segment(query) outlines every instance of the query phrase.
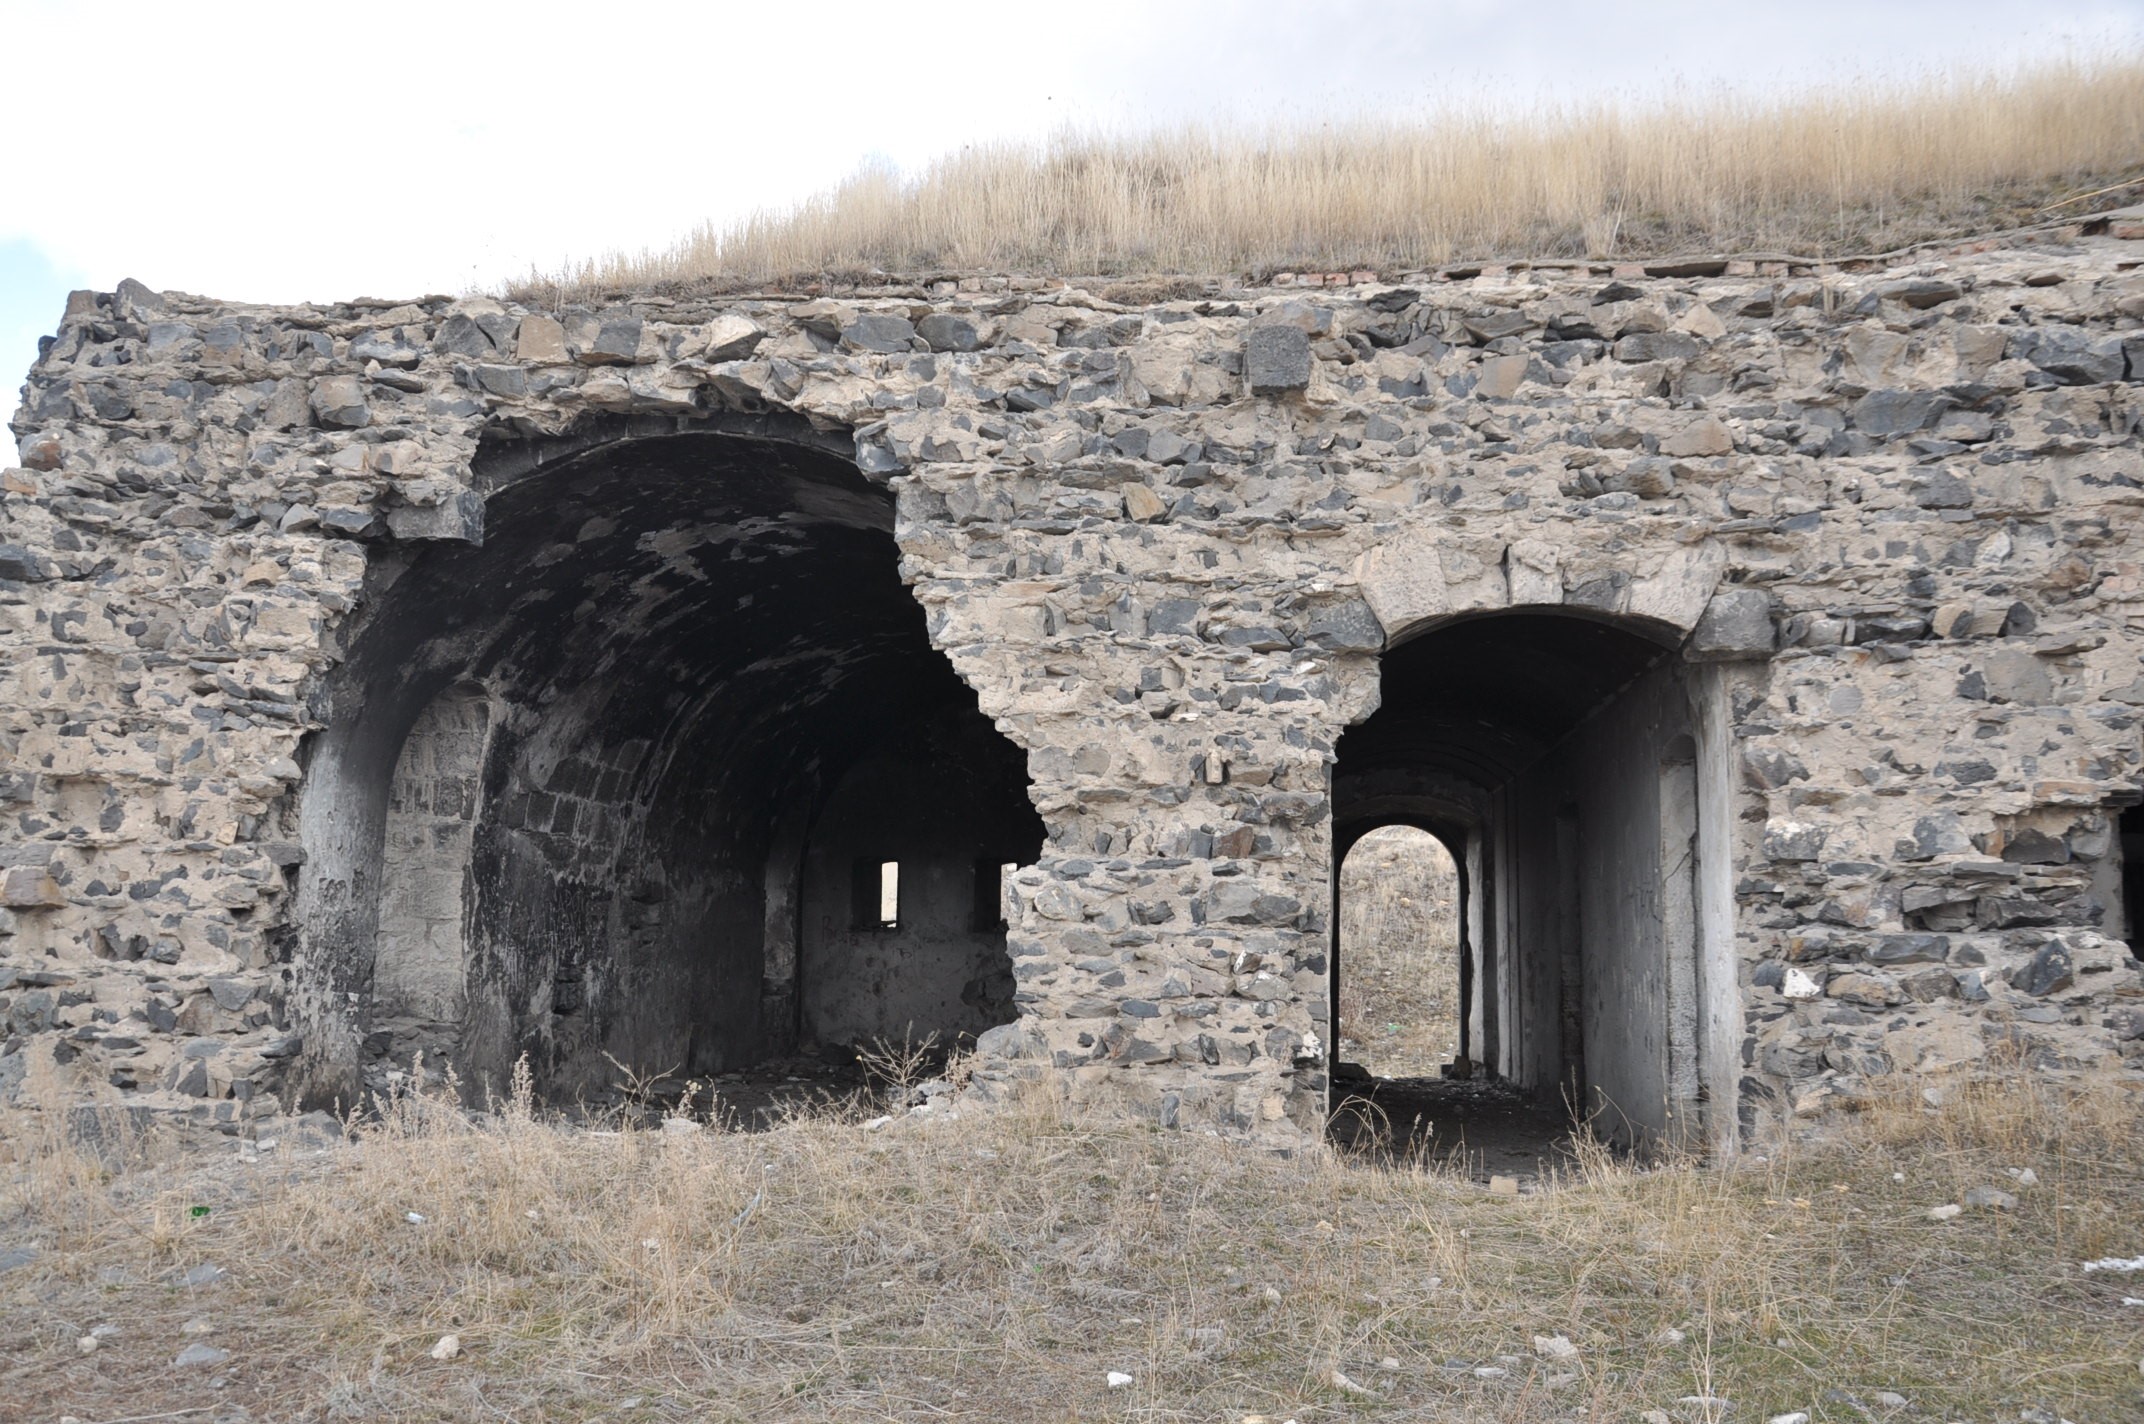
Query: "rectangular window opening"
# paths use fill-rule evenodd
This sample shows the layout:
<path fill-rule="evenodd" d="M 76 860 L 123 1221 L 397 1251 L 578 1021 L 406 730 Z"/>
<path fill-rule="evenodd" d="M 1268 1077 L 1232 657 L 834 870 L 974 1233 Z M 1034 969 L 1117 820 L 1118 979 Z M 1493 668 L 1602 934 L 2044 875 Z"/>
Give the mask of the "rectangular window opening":
<path fill-rule="evenodd" d="M 981 857 L 974 862 L 974 893 L 972 928 L 979 932 L 1002 931 L 1007 928 L 1005 912 L 1010 877 L 1019 869 L 1019 863 L 992 857 Z"/>
<path fill-rule="evenodd" d="M 854 863 L 852 897 L 854 926 L 860 930 L 894 930 L 900 928 L 899 862 L 890 860 L 864 859 Z"/>
<path fill-rule="evenodd" d="M 899 889 L 899 864 L 893 860 L 880 863 L 879 874 L 878 921 L 881 928 L 888 929 L 896 928 L 900 922 Z"/>

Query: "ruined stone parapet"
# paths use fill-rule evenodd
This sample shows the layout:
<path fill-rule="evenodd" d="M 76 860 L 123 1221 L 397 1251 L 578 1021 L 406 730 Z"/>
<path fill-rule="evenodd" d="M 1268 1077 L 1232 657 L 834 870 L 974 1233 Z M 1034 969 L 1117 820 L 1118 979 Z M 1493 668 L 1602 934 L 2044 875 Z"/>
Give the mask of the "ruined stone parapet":
<path fill-rule="evenodd" d="M 2137 720 L 2143 703 L 2144 276 L 2110 239 L 1858 275 L 1614 277 L 1570 269 L 1121 304 L 1069 285 L 638 300 L 541 312 L 482 298 L 271 309 L 146 290 L 75 294 L 13 421 L 25 467 L 0 476 L 1 740 L 0 1090 L 46 1045 L 82 1079 L 229 1120 L 279 1094 L 347 1092 L 371 1011 L 361 982 L 309 955 L 307 936 L 378 887 L 306 869 L 334 859 L 335 816 L 301 809 L 321 732 L 338 724 L 332 676 L 394 572 L 437 544 L 482 545 L 492 500 L 544 461 L 661 431 L 763 432 L 849 451 L 865 479 L 892 491 L 901 574 L 984 713 L 1024 751 L 1047 843 L 1015 876 L 1008 935 L 1019 1021 L 984 1036 L 980 1083 L 1043 1067 L 1173 1122 L 1281 1142 L 1315 1131 L 1326 1100 L 1334 746 L 1379 704 L 1379 656 L 1412 636 L 1505 609 L 1576 610 L 1672 644 L 1720 699 L 1733 1017 L 1713 1023 L 1708 1098 L 1743 1125 L 1855 1095 L 1872 1075 L 2018 1055 L 2063 1068 L 2144 1061 L 2144 988 L 2121 932 L 2118 812 L 2144 795 Z M 591 965 L 590 995 L 626 993 Z"/>

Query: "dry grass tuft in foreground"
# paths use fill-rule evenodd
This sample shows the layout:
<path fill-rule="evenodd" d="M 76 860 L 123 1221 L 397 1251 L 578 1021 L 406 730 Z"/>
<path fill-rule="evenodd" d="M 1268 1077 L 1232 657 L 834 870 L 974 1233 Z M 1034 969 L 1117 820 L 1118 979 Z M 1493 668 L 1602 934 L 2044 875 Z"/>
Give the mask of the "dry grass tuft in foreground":
<path fill-rule="evenodd" d="M 941 160 L 912 182 L 873 168 L 793 210 L 760 213 L 726 230 L 706 226 L 666 251 L 614 255 L 519 283 L 523 295 L 698 283 L 737 286 L 833 277 L 975 271 L 1086 275 L 1416 269 L 1459 259 L 1635 256 L 1695 252 L 1867 253 L 2091 210 L 2083 201 L 2046 212 L 2047 206 L 2144 175 L 2144 59 L 2129 56 L 2040 67 L 2009 76 L 1958 74 L 1908 85 L 1858 85 L 1772 103 L 1720 97 L 1634 109 L 1603 105 L 1510 118 L 1451 112 L 1429 122 L 1360 123 L 1268 132 L 1185 130 L 1144 137 L 1067 136 L 1043 146 L 978 146 Z"/>
<path fill-rule="evenodd" d="M 1684 1421 L 1808 1411 L 1813 1421 L 2014 1419 L 2035 1408 L 2085 1423 L 2144 1417 L 2144 1275 L 2082 1271 L 2083 1261 L 2144 1253 L 2144 1141 L 2133 1083 L 1948 1084 L 1941 1111 L 1903 1089 L 1814 1144 L 1719 1172 L 1682 1162 L 1643 1172 L 1590 1153 L 1572 1175 L 1511 1198 L 1436 1171 L 1357 1164 L 1328 1154 L 1286 1161 L 1187 1134 L 1075 1124 L 1045 1091 L 988 1117 L 915 1114 L 871 1131 L 854 1104 L 759 1134 L 576 1128 L 544 1120 L 522 1099 L 477 1122 L 442 1102 L 408 1101 L 346 1145 L 167 1156 L 152 1167 L 109 1172 L 20 1112 L 1 1128 L 0 1398 L 10 1421 L 185 1417 L 268 1420 L 1212 1420 L 1341 1418 L 1630 1421 L 1655 1408 Z M 2015 1200 L 1932 1220 L 1928 1209 L 1988 1186 Z M 188 1345 L 228 1355 L 175 1366 Z"/>

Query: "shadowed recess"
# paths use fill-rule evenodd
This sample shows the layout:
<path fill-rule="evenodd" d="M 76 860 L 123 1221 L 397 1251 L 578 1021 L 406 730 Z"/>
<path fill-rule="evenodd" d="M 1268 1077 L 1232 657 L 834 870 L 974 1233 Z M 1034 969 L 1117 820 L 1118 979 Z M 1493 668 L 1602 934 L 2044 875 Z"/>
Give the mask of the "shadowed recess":
<path fill-rule="evenodd" d="M 1334 777 L 1336 856 L 1379 827 L 1415 826 L 1442 839 L 1457 861 L 1457 1055 L 1435 1069 L 1452 1078 L 1508 1085 L 1495 1091 L 1423 1080 L 1389 1085 L 1344 1062 L 1335 1079 L 1373 1102 L 1401 1139 L 1465 1131 L 1478 1152 L 1493 1138 L 1519 1161 L 1535 1161 L 1572 1110 L 1628 1145 L 1690 1135 L 1701 1116 L 1696 847 L 1699 771 L 1693 735 L 1694 691 L 1664 625 L 1576 610 L 1497 613 L 1446 624 L 1385 653 L 1379 710 L 1340 739 Z M 1363 978 L 1385 971 L 1369 950 L 1392 926 L 1363 922 L 1360 901 L 1381 893 L 1375 877 L 1335 878 L 1341 919 L 1362 924 L 1354 946 L 1335 941 L 1335 982 L 1358 1017 L 1367 1011 Z M 1396 1015 L 1389 1032 L 1399 1039 L 1428 1027 Z M 1356 1045 L 1375 1042 L 1342 1018 Z"/>
<path fill-rule="evenodd" d="M 1616 622 L 1568 614 L 1514 612 L 1487 615 L 1448 625 L 1393 648 L 1382 660 L 1380 710 L 1348 733 L 1342 745 L 1348 771 L 1364 771 L 1387 765 L 1430 766 L 1496 784 L 1529 766 L 1588 714 L 1667 655 L 1668 645 L 1654 640 L 1654 631 L 1631 620 Z"/>
<path fill-rule="evenodd" d="M 890 498 L 844 460 L 799 439 L 682 434 L 596 446 L 548 463 L 500 453 L 480 546 L 434 543 L 376 576 L 368 611 L 330 690 L 330 727 L 315 750 L 306 887 L 329 917 L 306 948 L 374 1013 L 351 1026 L 363 1063 L 393 1063 L 422 1047 L 488 1084 L 528 1051 L 552 1092 L 590 1089 L 608 1081 L 607 1053 L 647 1070 L 722 1071 L 792 1050 L 905 1032 L 971 1033 L 1011 1017 L 1001 927 L 975 912 L 982 863 L 1032 859 L 1041 831 L 1026 800 L 1024 758 L 977 711 L 973 694 L 929 642 L 923 611 L 899 581 Z M 860 924 L 847 859 L 903 862 L 907 897 L 898 924 Z M 391 1013 L 371 995 L 378 977 L 415 956 L 429 993 Z M 440 884 L 437 894 L 379 881 L 381 845 Z M 421 934 L 402 902 L 424 902 Z M 431 739 L 451 721 L 455 752 Z M 815 966 L 819 982 L 804 990 L 799 965 Z"/>

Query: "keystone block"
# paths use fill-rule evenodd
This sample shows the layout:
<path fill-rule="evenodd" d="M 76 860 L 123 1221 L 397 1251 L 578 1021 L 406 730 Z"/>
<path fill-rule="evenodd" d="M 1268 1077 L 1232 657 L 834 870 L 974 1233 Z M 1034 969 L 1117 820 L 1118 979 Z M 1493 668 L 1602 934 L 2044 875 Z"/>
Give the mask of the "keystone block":
<path fill-rule="evenodd" d="M 1776 632 L 1771 617 L 1769 596 L 1757 589 L 1732 589 L 1712 597 L 1685 645 L 1685 654 L 1691 661 L 1735 661 L 1769 658 L 1776 646 Z"/>

